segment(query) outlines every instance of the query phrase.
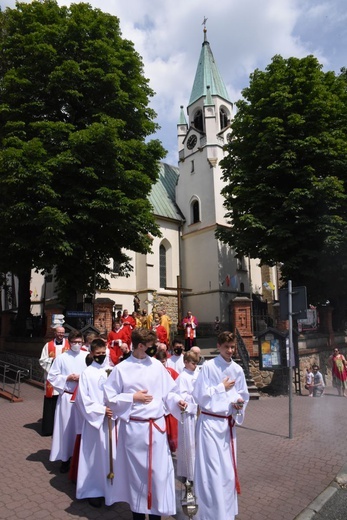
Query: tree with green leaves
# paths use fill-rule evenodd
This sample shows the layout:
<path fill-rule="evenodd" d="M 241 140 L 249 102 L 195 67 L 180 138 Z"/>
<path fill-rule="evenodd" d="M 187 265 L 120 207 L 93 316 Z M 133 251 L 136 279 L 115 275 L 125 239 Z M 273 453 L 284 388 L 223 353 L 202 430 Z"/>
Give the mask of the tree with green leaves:
<path fill-rule="evenodd" d="M 324 72 L 316 57 L 310 56 L 301 59 L 276 56 L 264 71 L 257 70 L 251 75 L 249 86 L 242 91 L 243 99 L 237 103 L 237 112 L 231 125 L 232 138 L 227 146 L 228 154 L 223 161 L 223 177 L 226 185 L 223 191 L 229 226 L 220 227 L 217 232 L 218 237 L 235 248 L 238 254 L 260 259 L 262 264 L 282 263 L 283 279 L 292 279 L 294 285 L 307 285 L 311 303 L 344 298 L 347 279 L 347 78 L 344 69 L 338 76 L 333 72 Z"/>
<path fill-rule="evenodd" d="M 55 266 L 61 294 L 67 299 L 76 292 L 91 293 L 93 285 L 100 286 L 104 274 L 110 273 L 110 259 L 117 261 L 123 273 L 131 268 L 123 249 L 144 253 L 150 250 L 149 234 L 159 234 L 147 197 L 158 176 L 158 162 L 165 154 L 159 141 L 146 139 L 156 131 L 155 114 L 148 106 L 153 92 L 143 74 L 143 65 L 131 42 L 122 38 L 117 18 L 83 3 L 60 8 L 55 0 L 43 0 L 16 4 L 16 8 L 0 12 L 0 247 L 0 272 L 14 272 L 19 280 L 17 334 L 21 334 L 30 308 L 29 284 L 32 268 L 49 272 Z"/>

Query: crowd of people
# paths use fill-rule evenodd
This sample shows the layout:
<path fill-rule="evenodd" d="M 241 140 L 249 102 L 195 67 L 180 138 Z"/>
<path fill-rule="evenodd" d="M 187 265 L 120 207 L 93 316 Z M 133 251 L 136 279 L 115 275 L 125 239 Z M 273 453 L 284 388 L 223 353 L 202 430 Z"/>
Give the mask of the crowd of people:
<path fill-rule="evenodd" d="M 217 339 L 218 357 L 205 361 L 196 342 L 196 324 L 187 314 L 186 327 L 191 327 L 184 339 L 175 338 L 170 342 L 170 319 L 162 310 L 158 320 L 145 315 L 140 323 L 126 312 L 117 318 L 108 336 L 90 334 L 84 339 L 79 331 L 72 331 L 66 339 L 64 327 L 55 328 L 55 338 L 44 346 L 40 362 L 45 372 L 46 387 L 42 428 L 42 435 L 52 435 L 51 461 L 61 461 L 60 472 L 69 474 L 70 479 L 76 482 L 76 499 L 87 499 L 93 508 L 120 502 L 129 503 L 134 520 L 155 519 L 176 514 L 175 476 L 179 477 L 183 483 L 193 485 L 197 506 L 196 519 L 206 520 L 211 518 L 233 520 L 237 512 L 237 494 L 240 490 L 237 471 L 235 423 L 242 423 L 249 396 L 243 370 L 232 359 L 235 349 L 234 335 L 228 331 L 220 333 Z M 169 328 L 167 335 L 161 336 L 159 327 Z M 172 456 L 174 452 L 177 459 L 176 475 Z"/>

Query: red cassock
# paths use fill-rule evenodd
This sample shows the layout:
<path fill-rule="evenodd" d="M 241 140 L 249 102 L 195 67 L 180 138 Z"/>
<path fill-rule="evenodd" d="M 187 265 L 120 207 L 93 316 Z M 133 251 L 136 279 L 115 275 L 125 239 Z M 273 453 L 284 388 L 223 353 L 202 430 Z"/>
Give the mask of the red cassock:
<path fill-rule="evenodd" d="M 109 333 L 107 339 L 108 346 L 109 348 L 113 346 L 112 343 L 113 341 L 117 341 L 121 340 L 123 344 L 125 341 L 128 345 L 128 334 L 124 327 L 123 327 L 114 332 L 113 330 Z"/>
<path fill-rule="evenodd" d="M 116 344 L 113 346 L 109 346 L 109 351 L 110 359 L 113 364 L 113 365 L 117 365 L 119 363 L 120 359 L 123 355 L 123 352 L 120 347 Z"/>
<path fill-rule="evenodd" d="M 178 437 L 178 420 L 172 415 L 170 414 L 165 416 L 166 428 L 167 434 L 170 450 L 173 454 L 177 449 Z M 175 370 L 169 367 L 165 367 L 173 379 L 176 380 L 179 375 Z"/>
<path fill-rule="evenodd" d="M 168 338 L 166 329 L 163 326 L 159 325 L 154 328 L 154 329 L 156 333 L 158 341 L 161 343 L 165 343 L 167 346 L 168 342 Z"/>
<path fill-rule="evenodd" d="M 127 339 L 126 341 L 129 347 L 131 346 L 131 335 L 132 331 L 136 326 L 136 322 L 132 316 L 127 315 L 129 316 L 123 317 L 121 319 L 123 325 L 123 329 L 126 335 Z"/>

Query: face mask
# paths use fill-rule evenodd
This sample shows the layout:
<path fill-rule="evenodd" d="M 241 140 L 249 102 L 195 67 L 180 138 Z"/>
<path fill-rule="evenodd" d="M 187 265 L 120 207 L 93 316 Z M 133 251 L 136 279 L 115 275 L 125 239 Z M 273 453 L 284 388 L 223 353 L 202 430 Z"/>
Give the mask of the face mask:
<path fill-rule="evenodd" d="M 155 345 L 154 345 L 150 347 L 146 350 L 146 354 L 151 357 L 152 357 L 156 354 L 157 350 L 157 346 Z"/>
<path fill-rule="evenodd" d="M 182 353 L 182 348 L 175 348 L 174 350 L 174 354 L 177 355 L 181 355 Z"/>
<path fill-rule="evenodd" d="M 77 343 L 71 343 L 70 346 L 72 351 L 77 352 L 79 352 L 81 348 L 81 344 Z"/>
<path fill-rule="evenodd" d="M 102 365 L 106 358 L 106 354 L 102 355 L 99 355 L 95 357 L 94 356 L 94 361 L 99 364 Z"/>

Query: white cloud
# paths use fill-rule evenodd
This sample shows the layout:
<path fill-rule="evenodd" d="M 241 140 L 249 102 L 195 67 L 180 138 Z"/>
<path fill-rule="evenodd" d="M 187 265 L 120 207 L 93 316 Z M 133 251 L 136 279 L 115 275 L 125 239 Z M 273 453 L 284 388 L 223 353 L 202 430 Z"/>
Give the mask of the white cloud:
<path fill-rule="evenodd" d="M 177 163 L 176 138 L 176 125 L 179 115 L 180 105 L 187 106 L 203 39 L 202 20 L 207 17 L 207 35 L 220 71 L 229 91 L 231 100 L 236 101 L 240 96 L 241 90 L 248 85 L 250 73 L 256 68 L 264 69 L 275 54 L 301 57 L 313 53 L 326 68 L 337 70 L 345 64 L 344 50 L 347 44 L 347 32 L 345 0 L 233 0 L 219 0 L 213 3 L 202 0 L 88 0 L 92 6 L 118 16 L 123 36 L 133 41 L 136 49 L 143 58 L 145 74 L 150 80 L 150 84 L 156 95 L 151 104 L 158 114 L 158 121 L 162 128 L 158 135 L 170 153 L 169 161 Z M 1 0 L 2 8 L 15 5 L 15 0 Z M 59 5 L 69 5 L 69 1 L 60 0 Z"/>

